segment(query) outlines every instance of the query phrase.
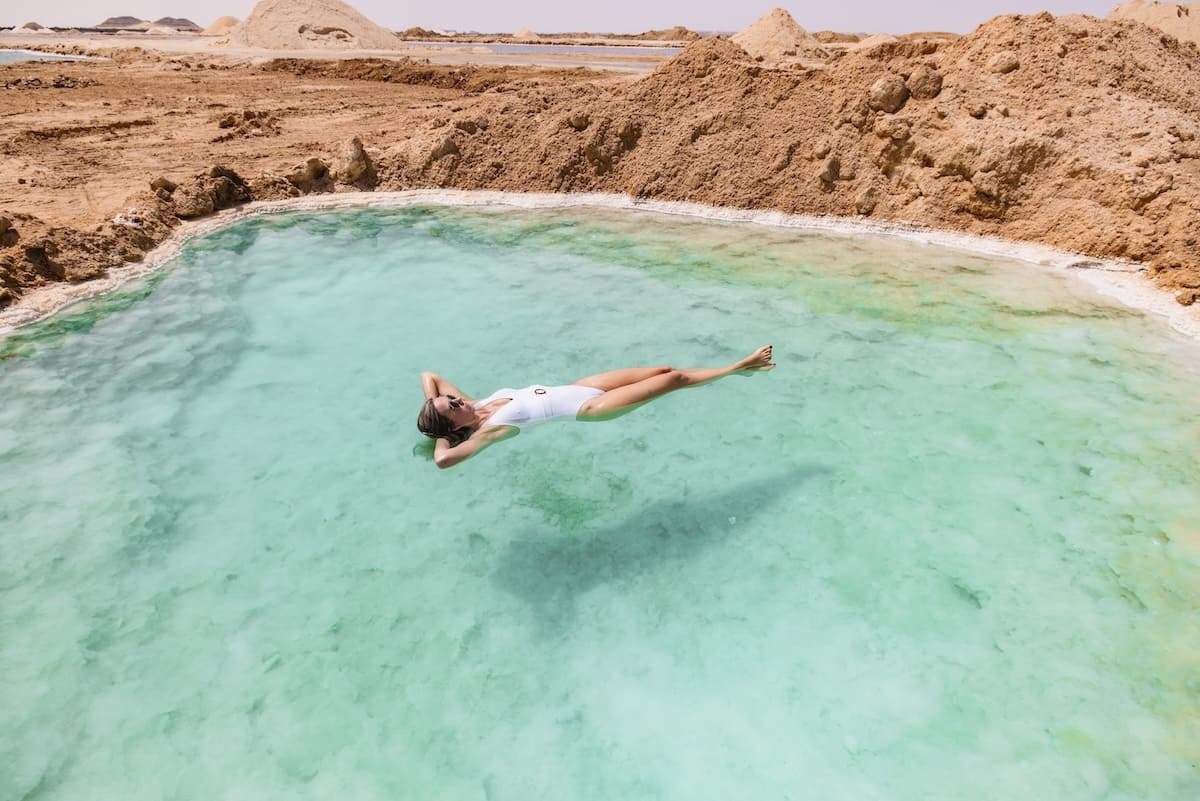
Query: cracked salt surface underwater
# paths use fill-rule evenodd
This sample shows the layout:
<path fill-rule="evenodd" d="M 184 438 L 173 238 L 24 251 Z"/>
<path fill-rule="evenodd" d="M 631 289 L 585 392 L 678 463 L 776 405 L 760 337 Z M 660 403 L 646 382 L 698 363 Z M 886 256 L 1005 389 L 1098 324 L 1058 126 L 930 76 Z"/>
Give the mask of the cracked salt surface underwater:
<path fill-rule="evenodd" d="M 167 272 L 0 340 L 0 709 L 0 798 L 905 799 L 1191 799 L 1200 796 L 1200 431 L 1194 345 L 1056 272 L 908 242 L 590 210 L 527 211 L 416 207 L 256 218 L 190 243 Z M 602 426 L 558 423 L 531 430 L 448 472 L 436 471 L 414 427 L 421 369 L 436 369 L 473 394 L 637 364 L 705 365 L 728 362 L 766 342 L 775 343 L 779 370 L 684 392 Z"/>

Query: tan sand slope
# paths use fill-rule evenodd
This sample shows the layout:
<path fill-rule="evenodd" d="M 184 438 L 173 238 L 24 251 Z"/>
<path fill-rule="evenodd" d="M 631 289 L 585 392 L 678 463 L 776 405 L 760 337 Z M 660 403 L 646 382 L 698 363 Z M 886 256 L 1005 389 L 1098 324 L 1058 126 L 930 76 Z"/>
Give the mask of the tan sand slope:
<path fill-rule="evenodd" d="M 293 50 L 298 49 L 341 49 L 390 50 L 399 48 L 400 40 L 393 32 L 376 24 L 347 4 L 338 0 L 261 0 L 245 20 L 230 31 L 229 44 L 235 47 Z"/>
<path fill-rule="evenodd" d="M 1143 0 L 1135 0 L 1118 6 L 1109 13 L 1108 19 L 1134 20 L 1160 29 L 1182 40 L 1200 44 L 1200 3 L 1179 4 L 1175 3 L 1143 2 Z"/>
<path fill-rule="evenodd" d="M 222 36 L 230 33 L 233 28 L 239 24 L 239 20 L 231 16 L 222 16 L 216 20 L 207 28 L 203 30 L 202 34 L 208 36 Z"/>
<path fill-rule="evenodd" d="M 777 62 L 791 58 L 824 59 L 829 57 L 829 52 L 782 8 L 775 8 L 744 30 L 733 36 L 732 40 L 753 57 L 768 62 Z"/>

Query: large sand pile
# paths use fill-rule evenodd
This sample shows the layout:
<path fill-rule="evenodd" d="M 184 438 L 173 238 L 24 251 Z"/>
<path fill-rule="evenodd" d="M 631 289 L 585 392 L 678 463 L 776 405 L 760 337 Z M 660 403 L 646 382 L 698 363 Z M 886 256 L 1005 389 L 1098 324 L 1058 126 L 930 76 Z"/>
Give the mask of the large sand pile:
<path fill-rule="evenodd" d="M 237 18 L 230 16 L 222 16 L 216 20 L 207 28 L 203 30 L 202 34 L 208 36 L 223 36 L 230 33 L 240 22 Z"/>
<path fill-rule="evenodd" d="M 615 191 L 648 197 L 804 213 L 871 217 L 1041 242 L 1098 256 L 1147 261 L 1166 286 L 1182 287 L 1181 303 L 1200 300 L 1200 114 L 1200 50 L 1144 26 L 1086 16 L 999 16 L 955 42 L 897 41 L 846 53 L 817 71 L 765 68 L 730 40 L 704 38 L 626 90 L 572 88 L 557 94 L 539 89 L 484 98 L 469 114 L 488 118 L 490 126 L 471 135 L 434 128 L 406 143 L 393 164 L 408 163 L 400 174 L 384 172 L 384 187 L 437 186 L 522 190 Z"/>
<path fill-rule="evenodd" d="M 247 19 L 230 30 L 228 43 L 233 46 L 268 49 L 352 49 L 385 50 L 398 49 L 401 41 L 393 32 L 374 23 L 347 4 L 338 0 L 261 0 Z"/>
<path fill-rule="evenodd" d="M 1180 4 L 1173 3 L 1145 2 L 1141 0 L 1134 0 L 1118 6 L 1109 13 L 1108 19 L 1123 19 L 1137 21 L 1160 29 L 1182 40 L 1200 44 L 1200 3 Z"/>
<path fill-rule="evenodd" d="M 744 30 L 733 36 L 732 40 L 754 58 L 773 63 L 793 58 L 810 59 L 824 59 L 829 57 L 829 52 L 782 8 L 775 8 Z"/>

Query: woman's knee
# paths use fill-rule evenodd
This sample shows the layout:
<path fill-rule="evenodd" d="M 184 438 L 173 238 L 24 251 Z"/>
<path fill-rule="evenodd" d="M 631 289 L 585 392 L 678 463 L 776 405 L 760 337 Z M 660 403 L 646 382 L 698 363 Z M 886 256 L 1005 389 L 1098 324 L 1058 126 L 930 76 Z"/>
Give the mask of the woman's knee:
<path fill-rule="evenodd" d="M 675 388 L 687 386 L 689 382 L 689 376 L 683 371 L 672 368 L 667 368 L 663 374 L 666 378 L 668 385 Z"/>

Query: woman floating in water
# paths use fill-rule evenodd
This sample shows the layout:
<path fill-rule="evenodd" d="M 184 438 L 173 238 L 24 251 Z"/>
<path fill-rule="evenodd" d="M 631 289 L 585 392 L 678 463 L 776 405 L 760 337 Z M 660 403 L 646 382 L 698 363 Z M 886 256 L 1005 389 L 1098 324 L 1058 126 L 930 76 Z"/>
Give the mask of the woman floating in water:
<path fill-rule="evenodd" d="M 590 376 L 565 386 L 532 386 L 521 389 L 503 388 L 480 400 L 474 400 L 443 378 L 432 372 L 422 373 L 422 386 L 426 399 L 418 418 L 418 430 L 435 440 L 435 463 L 440 468 L 452 467 L 491 445 L 516 435 L 521 427 L 553 418 L 567 417 L 587 421 L 609 420 L 627 413 L 650 401 L 679 389 L 701 385 L 732 374 L 767 371 L 773 368 L 771 345 L 767 345 L 728 367 L 678 370 L 667 366 L 621 369 Z"/>

